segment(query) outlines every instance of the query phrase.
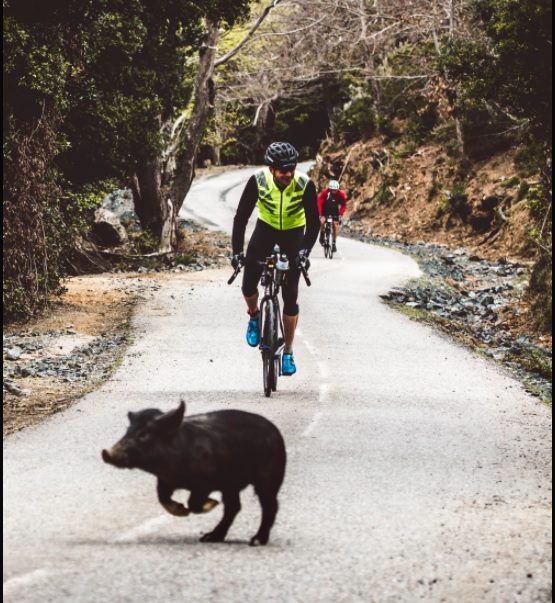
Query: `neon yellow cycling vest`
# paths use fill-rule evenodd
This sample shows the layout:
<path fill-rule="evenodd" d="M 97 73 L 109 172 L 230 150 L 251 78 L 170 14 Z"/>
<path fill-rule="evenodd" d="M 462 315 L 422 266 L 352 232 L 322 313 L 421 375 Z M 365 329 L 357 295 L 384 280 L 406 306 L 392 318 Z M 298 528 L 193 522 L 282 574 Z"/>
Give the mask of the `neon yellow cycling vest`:
<path fill-rule="evenodd" d="M 255 173 L 258 189 L 258 198 L 257 203 L 260 220 L 278 230 L 288 230 L 307 225 L 303 202 L 303 195 L 310 179 L 304 174 L 296 172 L 290 186 L 281 191 L 276 184 L 269 168 L 265 168 Z"/>

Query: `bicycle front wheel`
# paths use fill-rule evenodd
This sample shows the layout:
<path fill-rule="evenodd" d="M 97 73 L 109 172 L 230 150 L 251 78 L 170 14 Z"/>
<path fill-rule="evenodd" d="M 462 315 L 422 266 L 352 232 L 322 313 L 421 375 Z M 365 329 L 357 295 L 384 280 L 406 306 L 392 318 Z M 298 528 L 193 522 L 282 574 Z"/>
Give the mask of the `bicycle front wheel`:
<path fill-rule="evenodd" d="M 280 374 L 280 368 L 281 360 L 280 356 L 274 356 L 273 365 L 273 374 L 271 375 L 272 379 L 272 391 L 277 391 L 277 387 L 278 377 Z"/>
<path fill-rule="evenodd" d="M 263 388 L 266 397 L 270 397 L 271 393 L 274 388 L 276 378 L 275 373 L 274 352 L 276 344 L 275 337 L 277 322 L 276 324 L 277 317 L 272 303 L 266 303 L 263 309 L 262 337 L 261 342 L 263 366 Z"/>
<path fill-rule="evenodd" d="M 275 364 L 273 358 L 268 354 L 263 354 L 263 385 L 264 393 L 266 397 L 270 397 L 272 392 L 276 390 L 275 386 L 276 384 L 275 368 Z"/>

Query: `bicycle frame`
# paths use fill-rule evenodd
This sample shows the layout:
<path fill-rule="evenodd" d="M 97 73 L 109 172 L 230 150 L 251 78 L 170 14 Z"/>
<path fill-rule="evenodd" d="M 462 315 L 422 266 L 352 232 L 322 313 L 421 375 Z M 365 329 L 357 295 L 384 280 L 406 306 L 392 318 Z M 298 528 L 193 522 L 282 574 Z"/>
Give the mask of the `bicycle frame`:
<path fill-rule="evenodd" d="M 283 320 L 279 300 L 279 292 L 285 280 L 289 265 L 287 257 L 280 252 L 280 248 L 276 244 L 272 255 L 267 257 L 264 261 L 258 263 L 262 268 L 261 283 L 264 288 L 264 292 L 260 305 L 260 326 L 261 338 L 259 348 L 261 352 L 263 363 L 263 374 L 264 392 L 267 398 L 277 389 L 277 380 L 281 373 L 281 357 L 285 341 Z M 306 257 L 298 262 L 298 267 L 308 287 L 312 285 L 308 274 L 309 261 Z M 232 276 L 227 283 L 232 284 L 243 267 L 242 263 L 237 265 Z M 281 266 L 281 262 L 287 262 L 287 266 Z"/>
<path fill-rule="evenodd" d="M 261 329 L 261 338 L 260 347 L 263 363 L 264 390 L 267 397 L 277 389 L 277 379 L 281 374 L 281 355 L 284 345 L 284 329 L 279 300 L 279 293 L 285 276 L 284 271 L 279 270 L 277 266 L 279 256 L 279 248 L 275 248 L 273 255 L 268 257 L 265 261 L 260 263 L 263 267 L 261 278 L 261 283 L 264 288 L 264 293 L 260 303 Z"/>

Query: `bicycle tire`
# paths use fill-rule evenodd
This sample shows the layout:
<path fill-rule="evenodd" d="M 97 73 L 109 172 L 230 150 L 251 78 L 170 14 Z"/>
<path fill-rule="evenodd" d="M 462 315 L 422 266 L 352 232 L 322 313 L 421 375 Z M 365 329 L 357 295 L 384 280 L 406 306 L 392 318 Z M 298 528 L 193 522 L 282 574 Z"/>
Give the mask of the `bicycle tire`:
<path fill-rule="evenodd" d="M 277 391 L 277 388 L 278 378 L 280 374 L 280 368 L 281 360 L 280 356 L 276 356 L 274 357 L 273 368 L 273 374 L 271 375 L 272 379 L 272 390 L 273 392 Z"/>
<path fill-rule="evenodd" d="M 265 396 L 270 397 L 272 391 L 275 378 L 274 357 L 276 320 L 275 311 L 272 303 L 266 303 L 263 308 L 262 323 L 262 337 L 261 341 L 263 365 L 263 387 Z"/>
<path fill-rule="evenodd" d="M 325 231 L 324 246 L 324 253 L 326 260 L 327 258 L 331 259 L 332 249 L 330 240 L 331 238 L 331 229 L 330 224 L 326 223 Z"/>
<path fill-rule="evenodd" d="M 270 397 L 274 387 L 274 371 L 275 373 L 273 360 L 270 356 L 265 353 L 263 357 L 263 388 L 265 397 Z"/>
<path fill-rule="evenodd" d="M 274 346 L 272 350 L 273 354 L 273 361 L 272 372 L 270 376 L 271 378 L 272 391 L 277 391 L 277 385 L 278 379 L 280 372 L 280 364 L 281 360 L 280 355 L 276 353 L 280 345 L 279 322 L 279 313 L 280 315 L 279 306 L 274 306 L 274 316 L 277 318 L 274 322 L 274 331 L 273 338 Z"/>

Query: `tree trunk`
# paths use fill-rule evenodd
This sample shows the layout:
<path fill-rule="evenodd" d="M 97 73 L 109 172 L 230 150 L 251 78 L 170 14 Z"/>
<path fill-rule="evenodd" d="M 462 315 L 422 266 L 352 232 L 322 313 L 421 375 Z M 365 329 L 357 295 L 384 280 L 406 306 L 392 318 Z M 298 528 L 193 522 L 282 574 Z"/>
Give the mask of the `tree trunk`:
<path fill-rule="evenodd" d="M 221 164 L 221 151 L 222 147 L 219 143 L 211 146 L 210 151 L 211 156 L 213 165 L 218 166 L 222 165 Z"/>
<path fill-rule="evenodd" d="M 135 210 L 138 216 L 143 230 L 147 230 L 156 236 L 160 236 L 162 225 L 163 205 L 161 191 L 161 166 L 159 160 L 154 160 L 140 164 L 136 172 L 133 176 L 131 184 L 133 195 Z"/>
<path fill-rule="evenodd" d="M 159 253 L 167 253 L 171 252 L 175 243 L 176 239 L 175 235 L 176 231 L 176 217 L 173 204 L 169 197 L 162 202 L 161 211 L 162 209 L 160 240 L 159 249 Z"/>
<path fill-rule="evenodd" d="M 255 156 L 262 158 L 265 150 L 270 141 L 268 139 L 268 133 L 272 131 L 275 118 L 275 116 L 271 100 L 265 100 L 259 107 L 255 127 L 256 125 L 255 144 Z"/>
<path fill-rule="evenodd" d="M 171 191 L 171 197 L 174 209 L 173 214 L 175 220 L 193 181 L 196 160 L 201 140 L 211 112 L 213 108 L 215 96 L 215 87 L 213 79 L 215 61 L 219 36 L 219 24 L 208 20 L 208 36 L 205 44 L 200 53 L 199 70 L 196 78 L 193 111 L 184 137 L 185 145 L 185 151 L 178 159 L 176 172 Z"/>
<path fill-rule="evenodd" d="M 335 123 L 335 113 L 334 115 L 335 108 L 331 98 L 331 94 L 329 90 L 329 85 L 327 80 L 324 80 L 323 87 L 323 93 L 326 112 L 328 119 L 329 123 L 328 134 L 331 139 L 335 141 L 337 133 Z"/>
<path fill-rule="evenodd" d="M 463 127 L 458 115 L 458 94 L 455 86 L 450 84 L 450 78 L 448 70 L 444 69 L 442 76 L 445 84 L 444 88 L 452 116 L 454 120 L 458 147 L 462 158 L 466 157 L 466 148 Z M 433 22 L 432 33 L 434 44 L 438 57 L 442 57 L 442 51 L 439 38 L 437 32 L 440 25 L 440 20 L 438 16 L 439 10 L 436 0 L 434 0 L 433 7 L 434 18 Z M 449 39 L 452 40 L 456 33 L 456 14 L 454 0 L 450 0 L 449 9 Z"/>

